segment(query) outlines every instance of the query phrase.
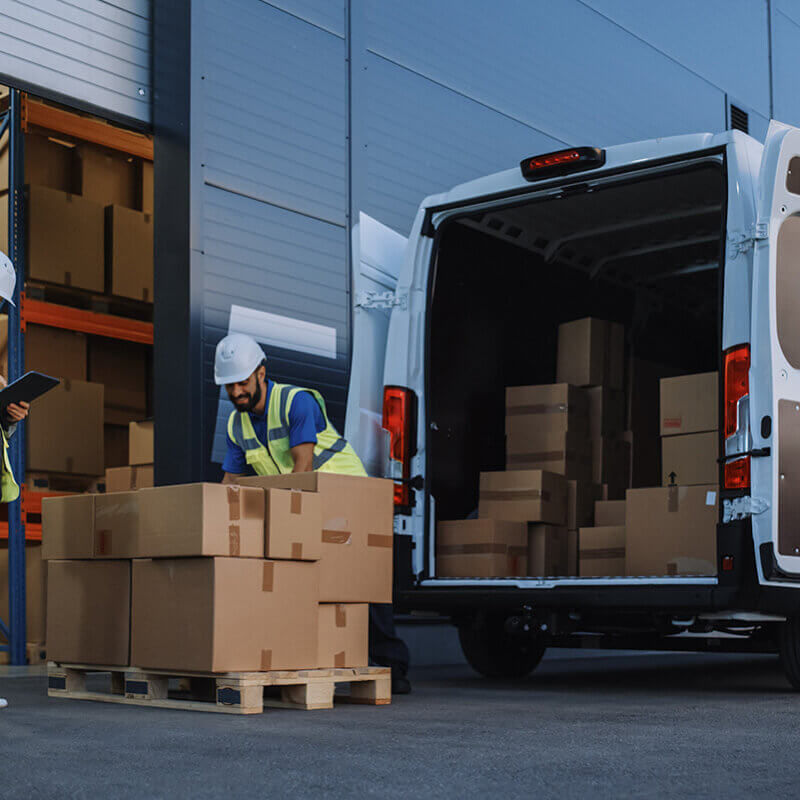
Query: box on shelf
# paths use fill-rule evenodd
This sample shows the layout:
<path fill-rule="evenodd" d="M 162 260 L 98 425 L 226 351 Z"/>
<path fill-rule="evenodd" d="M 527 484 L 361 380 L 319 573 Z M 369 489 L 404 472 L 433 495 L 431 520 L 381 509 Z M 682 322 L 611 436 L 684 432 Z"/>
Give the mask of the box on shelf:
<path fill-rule="evenodd" d="M 716 527 L 718 520 L 719 491 L 716 483 L 703 486 L 679 486 L 629 490 L 626 497 L 626 575 L 715 575 L 717 571 Z"/>
<path fill-rule="evenodd" d="M 129 462 L 131 466 L 140 465 L 154 464 L 154 428 L 152 419 L 146 421 L 130 422 L 129 427 Z"/>
<path fill-rule="evenodd" d="M 27 422 L 27 468 L 32 471 L 71 473 L 97 477 L 105 472 L 103 417 L 104 391 L 103 385 L 83 381 L 66 379 L 60 385 L 35 400 L 30 418 Z"/>
<path fill-rule="evenodd" d="M 25 599 L 26 613 L 26 640 L 32 642 L 44 642 L 46 638 L 46 598 L 47 580 L 46 563 L 42 558 L 42 545 L 37 542 L 26 542 L 25 553 L 26 595 Z M 7 544 L 5 541 L 0 548 L 0 618 L 5 622 L 9 621 L 9 556 Z"/>
<path fill-rule="evenodd" d="M 129 661 L 131 602 L 131 562 L 127 560 L 86 561 L 66 560 L 56 560 L 48 562 L 47 575 L 47 653 L 50 660 L 64 663 L 127 666 Z"/>
<path fill-rule="evenodd" d="M 215 672 L 304 669 L 317 667 L 318 652 L 319 588 L 317 563 L 221 557 L 210 558 L 143 559 L 133 561 L 131 645 L 131 664 L 136 667 Z"/>
<path fill-rule="evenodd" d="M 584 389 L 564 383 L 532 386 L 506 387 L 506 437 L 523 440 L 532 434 L 571 432 L 587 434 L 589 429 L 589 401 Z"/>
<path fill-rule="evenodd" d="M 579 576 L 578 540 L 579 534 L 578 530 L 567 530 L 567 564 L 568 568 L 567 575 L 572 576 Z"/>
<path fill-rule="evenodd" d="M 605 386 L 596 386 L 586 390 L 589 400 L 589 419 L 590 423 L 589 432 L 592 439 L 596 439 L 605 436 L 615 436 L 622 433 L 625 421 L 625 396 L 622 391 L 611 389 Z"/>
<path fill-rule="evenodd" d="M 566 480 L 563 475 L 541 470 L 517 470 L 506 472 L 480 472 L 479 518 L 525 522 L 539 522 L 557 525 L 564 525 L 566 521 L 566 505 L 567 493 Z"/>
<path fill-rule="evenodd" d="M 602 498 L 603 490 L 602 485 L 583 481 L 567 480 L 567 510 L 566 527 L 570 530 L 576 530 L 581 527 L 589 526 L 594 523 L 595 503 Z"/>
<path fill-rule="evenodd" d="M 138 200 L 138 169 L 136 163 L 126 155 L 116 150 L 105 149 L 89 143 L 82 143 L 75 148 L 77 159 L 77 179 L 76 192 L 85 198 L 103 206 L 114 204 L 128 208 L 136 208 Z"/>
<path fill-rule="evenodd" d="M 64 192 L 73 192 L 75 187 L 76 169 L 74 150 L 71 146 L 54 140 L 45 135 L 29 132 L 24 135 L 24 179 L 27 183 L 54 189 Z M 0 143 L 0 191 L 7 191 L 9 175 L 7 142 L 9 137 L 3 136 Z"/>
<path fill-rule="evenodd" d="M 630 444 L 623 439 L 612 437 L 603 437 L 592 441 L 593 469 L 593 482 L 608 485 L 608 499 L 618 499 L 625 496 L 625 490 L 629 487 L 630 453 Z"/>
<path fill-rule="evenodd" d="M 595 503 L 594 512 L 595 526 L 599 527 L 618 526 L 625 526 L 625 500 L 599 500 Z"/>
<path fill-rule="evenodd" d="M 143 212 L 149 214 L 154 214 L 154 167 L 153 162 L 145 159 L 140 159 L 138 164 L 139 172 L 139 197 L 138 208 Z"/>
<path fill-rule="evenodd" d="M 518 470 L 541 469 L 560 474 L 570 479 L 588 482 L 592 481 L 592 456 L 591 443 L 586 434 L 569 432 L 532 433 L 523 438 L 507 438 L 506 470 Z"/>
<path fill-rule="evenodd" d="M 572 384 L 576 386 L 606 386 L 610 389 L 623 390 L 624 372 L 624 327 L 620 324 L 594 318 L 585 318 L 561 324 L 558 329 L 557 381 Z"/>
<path fill-rule="evenodd" d="M 25 367 L 27 371 L 34 370 L 63 379 L 87 380 L 87 337 L 83 333 L 31 323 L 27 323 L 25 333 Z M 8 376 L 8 316 L 3 314 L 0 318 L 0 375 Z"/>
<path fill-rule="evenodd" d="M 579 529 L 579 576 L 587 577 L 622 576 L 626 574 L 626 528 L 622 526 L 602 526 Z"/>
<path fill-rule="evenodd" d="M 265 496 L 265 525 L 264 556 L 271 559 L 318 560 L 321 556 L 322 506 L 321 497 L 318 493 L 288 489 L 268 489 L 263 491 Z"/>
<path fill-rule="evenodd" d="M 535 576 L 565 576 L 570 574 L 569 563 L 569 552 L 568 531 L 566 527 L 549 525 L 531 524 L 528 528 L 528 575 Z"/>
<path fill-rule="evenodd" d="M 105 387 L 104 403 L 107 408 L 120 408 L 137 415 L 136 419 L 141 419 L 146 415 L 147 401 L 147 345 L 98 336 L 90 338 L 88 350 L 88 372 L 91 382 L 102 383 Z M 127 420 L 121 423 L 107 415 L 106 422 L 114 424 L 127 424 Z"/>
<path fill-rule="evenodd" d="M 694 485 L 715 483 L 719 478 L 719 434 L 716 430 L 712 432 L 663 437 L 662 442 L 662 486 L 677 485 Z"/>
<path fill-rule="evenodd" d="M 94 558 L 132 558 L 138 554 L 139 518 L 139 492 L 132 491 L 107 494 L 98 494 L 94 496 L 94 509 L 93 554 Z"/>
<path fill-rule="evenodd" d="M 208 483 L 196 483 L 142 489 L 138 491 L 140 520 L 136 545 L 136 556 L 150 558 L 212 556 L 232 556 L 264 558 L 264 521 L 265 503 L 264 492 L 248 487 Z"/>
<path fill-rule="evenodd" d="M 527 525 L 522 522 L 510 522 L 491 519 L 469 519 L 471 520 L 442 521 L 437 524 L 436 555 L 436 577 L 507 577 L 527 574 Z"/>
<path fill-rule="evenodd" d="M 319 609 L 318 668 L 353 668 L 367 666 L 369 661 L 368 652 L 368 632 L 369 610 L 368 604 L 357 604 L 320 604 Z"/>
<path fill-rule="evenodd" d="M 107 471 L 110 468 L 118 468 L 128 464 L 128 426 L 120 425 L 104 424 L 104 459 Z"/>
<path fill-rule="evenodd" d="M 38 186 L 28 186 L 27 225 L 27 279 L 40 280 L 98 292 L 104 292 L 104 214 L 103 207 L 80 196 Z"/>
<path fill-rule="evenodd" d="M 153 465 L 139 465 L 137 466 L 126 466 L 106 469 L 105 476 L 105 489 L 106 493 L 131 491 L 152 487 L 154 483 L 154 470 Z"/>
<path fill-rule="evenodd" d="M 153 302 L 153 215 L 119 206 L 110 206 L 105 209 L 106 237 L 106 270 L 110 294 L 148 302 Z"/>
<path fill-rule="evenodd" d="M 719 423 L 718 372 L 710 372 L 662 379 L 660 383 L 660 432 L 662 436 L 669 436 L 718 430 Z"/>

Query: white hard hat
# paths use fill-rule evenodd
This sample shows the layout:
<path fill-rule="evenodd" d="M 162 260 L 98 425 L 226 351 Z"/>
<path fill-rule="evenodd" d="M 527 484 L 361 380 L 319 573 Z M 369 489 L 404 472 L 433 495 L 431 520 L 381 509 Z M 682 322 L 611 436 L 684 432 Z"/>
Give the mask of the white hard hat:
<path fill-rule="evenodd" d="M 246 380 L 257 368 L 266 357 L 262 349 L 253 338 L 244 334 L 233 333 L 227 336 L 218 343 L 215 355 L 214 375 L 216 384 L 221 385 L 240 382 Z"/>
<path fill-rule="evenodd" d="M 15 306 L 13 298 L 16 282 L 16 272 L 10 259 L 0 250 L 0 296 L 6 300 L 13 306 Z"/>

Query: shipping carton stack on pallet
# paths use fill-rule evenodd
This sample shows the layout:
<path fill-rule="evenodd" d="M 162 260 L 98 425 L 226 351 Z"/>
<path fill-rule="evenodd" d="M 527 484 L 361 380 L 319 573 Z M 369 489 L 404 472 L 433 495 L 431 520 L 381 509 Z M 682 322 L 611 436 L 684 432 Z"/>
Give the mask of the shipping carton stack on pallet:
<path fill-rule="evenodd" d="M 331 707 L 336 683 L 349 683 L 351 701 L 378 704 L 390 702 L 390 670 L 368 667 L 368 603 L 392 602 L 393 483 L 378 479 L 315 473 L 243 479 L 241 485 L 192 484 L 49 499 L 43 503 L 43 547 L 48 566 L 48 649 L 51 695 L 245 713 L 259 713 L 264 703 L 306 708 Z M 170 678 L 189 682 L 202 677 L 216 689 L 205 703 L 195 690 L 187 698 L 170 695 Z M 113 676 L 107 692 L 86 692 L 85 674 L 104 670 Z M 265 687 L 274 687 L 279 696 L 263 698 Z"/>
<path fill-rule="evenodd" d="M 130 422 L 127 429 L 128 439 L 128 465 L 105 469 L 105 489 L 107 493 L 113 492 L 128 491 L 152 487 L 154 483 L 154 429 L 152 421 L 147 420 L 138 422 Z"/>

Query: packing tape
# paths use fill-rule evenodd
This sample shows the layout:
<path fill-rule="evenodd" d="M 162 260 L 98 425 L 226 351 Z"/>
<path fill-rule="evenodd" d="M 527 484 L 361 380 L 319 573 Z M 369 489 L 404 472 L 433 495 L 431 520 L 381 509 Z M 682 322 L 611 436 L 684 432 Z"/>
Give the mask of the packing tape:
<path fill-rule="evenodd" d="M 227 490 L 228 514 L 229 521 L 238 520 L 240 519 L 241 512 L 240 505 L 240 487 L 228 485 Z"/>
<path fill-rule="evenodd" d="M 302 560 L 303 554 L 303 547 L 302 543 L 298 542 L 293 542 L 291 548 L 291 558 L 294 560 Z"/>
<path fill-rule="evenodd" d="M 677 575 L 678 571 L 677 562 L 668 562 L 666 566 L 666 574 L 672 576 Z"/>
<path fill-rule="evenodd" d="M 528 550 L 527 546 L 509 546 L 507 552 L 510 557 L 514 558 L 518 558 L 523 556 L 527 556 Z"/>
<path fill-rule="evenodd" d="M 509 552 L 509 547 L 502 543 L 475 543 L 471 544 L 449 545 L 440 545 L 437 549 L 437 554 L 442 556 L 451 555 L 493 554 L 505 554 Z M 527 554 L 527 548 L 523 549 Z"/>
<path fill-rule="evenodd" d="M 545 502 L 549 502 L 551 498 L 550 492 L 530 489 L 509 488 L 502 490 L 485 490 L 479 492 L 480 500 L 493 501 L 541 500 Z"/>
<path fill-rule="evenodd" d="M 240 556 L 240 526 L 238 525 L 231 524 L 228 529 L 229 537 L 229 556 Z"/>
<path fill-rule="evenodd" d="M 261 651 L 261 671 L 267 671 L 271 669 L 272 659 L 272 651 L 263 649 Z"/>
<path fill-rule="evenodd" d="M 291 499 L 290 514 L 301 514 L 302 510 L 302 492 L 298 490 L 291 490 Z"/>
<path fill-rule="evenodd" d="M 74 465 L 74 460 L 72 456 L 67 456 L 66 459 L 66 472 L 70 473 L 74 471 L 73 467 Z"/>
<path fill-rule="evenodd" d="M 70 285 L 71 287 L 71 272 L 69 271 L 65 271 L 64 274 L 64 285 L 69 287 Z"/>
<path fill-rule="evenodd" d="M 393 535 L 368 534 L 367 539 L 367 546 L 374 547 L 386 547 L 390 548 L 393 547 Z"/>
<path fill-rule="evenodd" d="M 130 483 L 129 490 L 136 490 L 137 476 L 137 467 L 133 465 L 130 469 Z"/>
<path fill-rule="evenodd" d="M 667 510 L 671 513 L 679 511 L 679 487 L 675 486 L 670 486 L 668 489 L 668 505 Z"/>
<path fill-rule="evenodd" d="M 64 387 L 64 391 L 68 392 L 71 391 L 71 379 L 65 378 L 66 379 L 62 379 L 62 386 Z"/>
<path fill-rule="evenodd" d="M 274 584 L 274 563 L 270 561 L 265 561 L 263 565 L 262 580 L 262 592 L 272 592 Z"/>
<path fill-rule="evenodd" d="M 625 558 L 625 547 L 619 547 L 613 548 L 609 548 L 598 548 L 583 550 L 582 548 L 579 552 L 579 558 L 583 560 L 600 559 Z"/>
<path fill-rule="evenodd" d="M 346 651 L 340 651 L 334 655 L 334 668 L 344 668 L 346 663 Z"/>
<path fill-rule="evenodd" d="M 322 529 L 321 540 L 323 543 L 336 544 L 350 544 L 351 540 L 351 532 L 347 531 L 333 530 Z"/>
<path fill-rule="evenodd" d="M 346 627 L 346 611 L 345 607 L 341 604 L 335 604 L 335 624 L 337 628 Z"/>
<path fill-rule="evenodd" d="M 569 404 L 559 403 L 557 404 L 537 404 L 510 406 L 506 406 L 506 415 L 511 416 L 535 414 L 566 413 L 570 410 Z"/>
<path fill-rule="evenodd" d="M 149 292 L 148 288 L 144 287 L 142 291 L 142 299 L 145 303 L 149 301 Z"/>
<path fill-rule="evenodd" d="M 95 546 L 94 548 L 96 556 L 107 555 L 110 553 L 111 547 L 111 530 L 104 529 L 95 531 Z"/>

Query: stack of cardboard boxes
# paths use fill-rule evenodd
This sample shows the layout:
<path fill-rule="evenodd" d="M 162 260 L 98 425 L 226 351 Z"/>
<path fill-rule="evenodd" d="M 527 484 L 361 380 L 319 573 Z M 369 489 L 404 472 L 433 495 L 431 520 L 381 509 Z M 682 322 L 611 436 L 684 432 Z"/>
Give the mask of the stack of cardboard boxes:
<path fill-rule="evenodd" d="M 137 422 L 130 422 L 126 430 L 128 440 L 126 449 L 128 454 L 128 462 L 127 466 L 107 468 L 105 474 L 105 489 L 107 493 L 111 492 L 130 491 L 154 486 L 154 430 L 152 420 Z"/>
<path fill-rule="evenodd" d="M 103 664 L 183 671 L 216 672 L 366 666 L 368 603 L 391 603 L 392 569 L 393 483 L 379 479 L 310 473 L 296 475 L 243 479 L 242 485 L 194 484 L 48 499 L 43 502 L 43 554 L 48 563 L 48 658 L 62 663 Z"/>

